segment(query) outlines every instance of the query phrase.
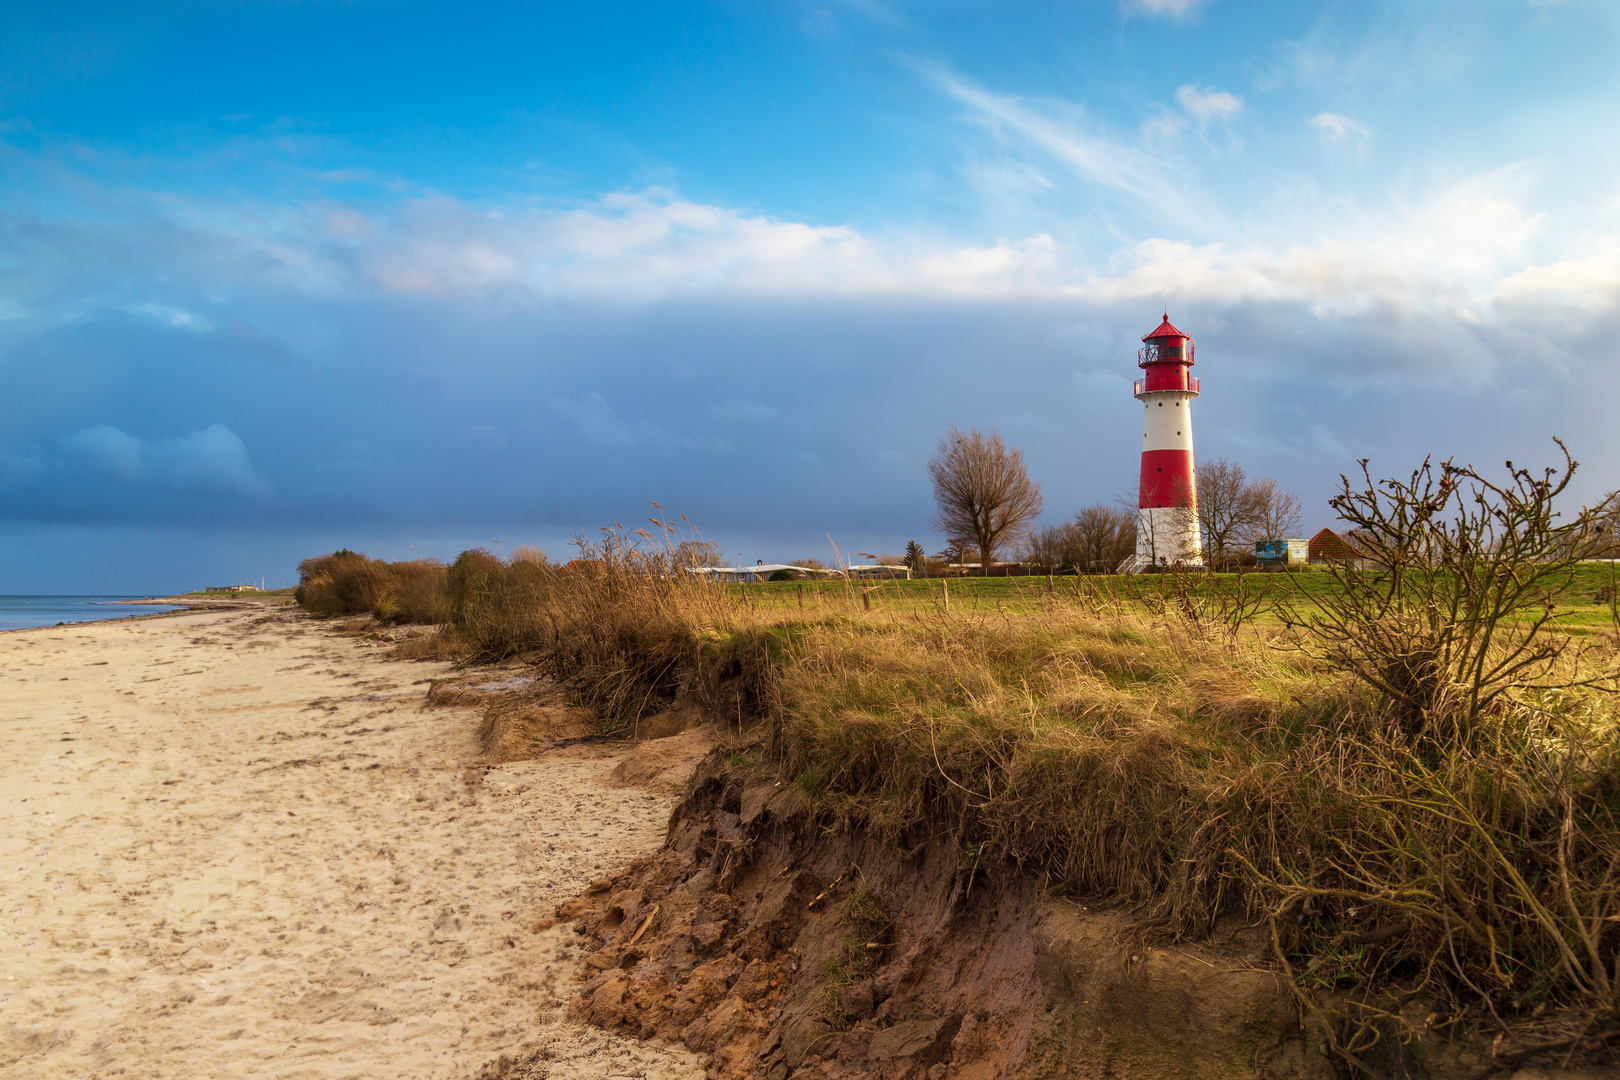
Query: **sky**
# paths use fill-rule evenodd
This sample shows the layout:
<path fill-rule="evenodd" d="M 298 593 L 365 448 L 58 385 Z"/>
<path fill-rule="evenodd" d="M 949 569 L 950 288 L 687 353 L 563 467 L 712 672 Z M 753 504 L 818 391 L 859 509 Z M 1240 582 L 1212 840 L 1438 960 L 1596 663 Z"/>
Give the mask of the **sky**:
<path fill-rule="evenodd" d="M 532 544 L 565 559 L 573 536 L 682 513 L 730 557 L 748 562 L 939 547 L 925 463 L 949 424 L 993 428 L 1023 451 L 1051 524 L 1133 489 L 1139 444 L 1135 351 L 1163 312 L 1197 340 L 1195 446 L 1299 492 L 1306 535 L 1334 520 L 1326 501 L 1363 457 L 1377 476 L 1407 473 L 1428 454 L 1482 465 L 1553 464 L 1560 436 L 1580 461 L 1574 503 L 1620 488 L 1620 141 L 1620 7 L 1600 2 L 1240 3 L 1236 0 L 683 2 L 600 4 L 206 0 L 86 5 L 69 1 L 10 9 L 0 25 L 0 593 L 149 593 L 252 580 L 291 583 L 299 559 L 344 546 L 393 560 Z"/>

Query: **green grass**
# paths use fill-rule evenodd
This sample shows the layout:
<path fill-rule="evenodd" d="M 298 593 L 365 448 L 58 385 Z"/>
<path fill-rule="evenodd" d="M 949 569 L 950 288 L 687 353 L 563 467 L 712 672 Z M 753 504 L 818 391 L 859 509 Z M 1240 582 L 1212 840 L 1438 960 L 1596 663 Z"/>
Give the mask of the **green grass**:
<path fill-rule="evenodd" d="M 1240 587 L 1269 597 L 1251 622 L 1264 628 L 1284 625 L 1278 606 L 1288 604 L 1305 616 L 1311 612 L 1313 598 L 1329 595 L 1340 587 L 1332 572 L 1314 567 L 1286 573 L 1157 575 L 1033 576 L 981 578 L 944 578 L 858 582 L 819 581 L 747 583 L 716 586 L 739 602 L 771 612 L 846 610 L 852 599 L 877 611 L 905 615 L 946 610 L 962 614 L 1014 615 L 1038 613 L 1066 603 L 1154 615 L 1174 600 L 1176 588 L 1183 587 L 1195 598 L 1207 600 L 1219 593 L 1231 594 Z M 1620 563 L 1582 563 L 1568 584 L 1556 596 L 1559 627 L 1575 636 L 1616 631 L 1615 605 L 1597 599 L 1600 590 L 1612 585 L 1620 595 Z"/>
<path fill-rule="evenodd" d="M 292 599 L 295 590 L 290 588 L 238 593 L 226 593 L 199 591 L 171 594 L 175 597 L 206 599 L 220 599 L 225 598 L 247 600 L 259 600 L 281 602 Z"/>

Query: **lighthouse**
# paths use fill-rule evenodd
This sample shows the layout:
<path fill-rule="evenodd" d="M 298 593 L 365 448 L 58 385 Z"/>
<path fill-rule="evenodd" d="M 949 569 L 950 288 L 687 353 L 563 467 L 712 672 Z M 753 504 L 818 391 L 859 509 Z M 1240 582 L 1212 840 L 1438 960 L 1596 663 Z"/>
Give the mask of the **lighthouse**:
<path fill-rule="evenodd" d="M 1199 380 L 1188 373 L 1194 362 L 1194 340 L 1170 324 L 1166 311 L 1160 326 L 1144 337 L 1138 360 L 1145 377 L 1134 382 L 1134 395 L 1144 408 L 1136 555 L 1124 569 L 1138 573 L 1153 567 L 1202 566 L 1198 519 L 1190 404 L 1199 394 Z"/>

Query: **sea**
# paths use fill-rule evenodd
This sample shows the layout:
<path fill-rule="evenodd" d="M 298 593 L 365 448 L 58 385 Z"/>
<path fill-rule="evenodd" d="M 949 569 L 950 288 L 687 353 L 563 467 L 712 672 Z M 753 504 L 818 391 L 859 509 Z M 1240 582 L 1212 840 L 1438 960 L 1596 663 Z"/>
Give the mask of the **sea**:
<path fill-rule="evenodd" d="M 143 596 L 7 595 L 0 595 L 0 631 L 51 626 L 134 616 L 174 610 L 183 605 L 155 603 L 147 604 L 122 604 L 114 601 L 145 600 Z"/>

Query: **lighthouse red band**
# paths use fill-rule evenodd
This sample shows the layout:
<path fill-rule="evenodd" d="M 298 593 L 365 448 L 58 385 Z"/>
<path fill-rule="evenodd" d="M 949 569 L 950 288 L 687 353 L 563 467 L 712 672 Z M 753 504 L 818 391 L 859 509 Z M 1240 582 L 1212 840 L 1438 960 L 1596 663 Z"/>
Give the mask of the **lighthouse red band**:
<path fill-rule="evenodd" d="M 1138 358 L 1144 377 L 1135 383 L 1135 396 L 1144 406 L 1143 440 L 1139 492 L 1138 546 L 1130 568 L 1139 571 L 1154 567 L 1202 564 L 1196 514 L 1197 498 L 1191 423 L 1191 401 L 1199 395 L 1199 381 L 1188 372 L 1194 361 L 1194 340 L 1170 324 L 1167 312 L 1160 326 L 1145 337 Z"/>

